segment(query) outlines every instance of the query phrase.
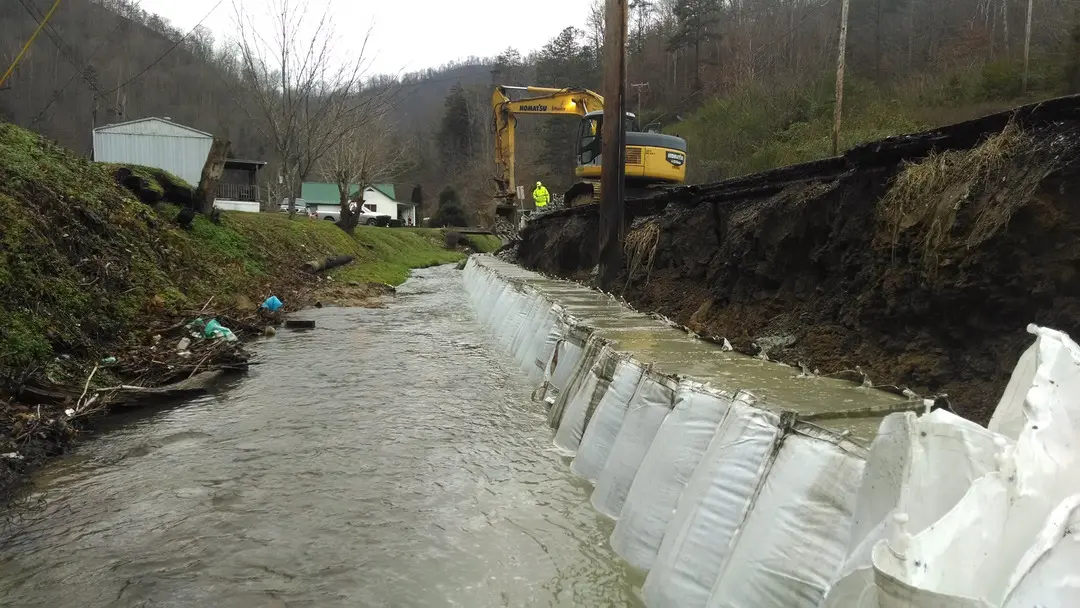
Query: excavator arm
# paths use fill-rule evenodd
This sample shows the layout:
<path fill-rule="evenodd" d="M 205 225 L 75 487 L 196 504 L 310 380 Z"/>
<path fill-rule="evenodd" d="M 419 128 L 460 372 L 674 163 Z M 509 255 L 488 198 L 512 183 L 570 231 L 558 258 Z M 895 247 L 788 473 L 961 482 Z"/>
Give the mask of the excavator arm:
<path fill-rule="evenodd" d="M 604 98 L 591 90 L 580 88 L 561 88 L 497 86 L 492 96 L 493 116 L 493 126 L 495 134 L 496 198 L 507 200 L 514 198 L 517 184 L 515 178 L 515 136 L 516 118 L 517 114 L 584 116 L 587 112 L 603 111 Z M 512 101 L 511 96 L 514 92 L 525 93 L 526 96 Z"/>

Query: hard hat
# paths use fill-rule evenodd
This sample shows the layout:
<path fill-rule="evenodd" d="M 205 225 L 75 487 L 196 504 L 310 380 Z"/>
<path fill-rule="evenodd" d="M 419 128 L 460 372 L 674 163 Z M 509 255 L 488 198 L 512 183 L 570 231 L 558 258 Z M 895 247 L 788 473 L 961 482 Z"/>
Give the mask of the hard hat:
<path fill-rule="evenodd" d="M 541 185 L 542 185 L 540 181 L 537 181 L 536 184 L 537 187 L 541 187 Z"/>

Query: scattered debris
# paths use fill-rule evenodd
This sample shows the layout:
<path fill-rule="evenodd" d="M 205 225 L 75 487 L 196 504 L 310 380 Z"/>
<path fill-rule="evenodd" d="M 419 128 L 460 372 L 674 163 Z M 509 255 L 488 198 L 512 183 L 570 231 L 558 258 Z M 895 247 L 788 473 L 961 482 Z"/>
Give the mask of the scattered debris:
<path fill-rule="evenodd" d="M 277 296 L 271 295 L 262 303 L 261 308 L 269 311 L 270 312 L 276 312 L 283 307 L 283 303 Z"/>

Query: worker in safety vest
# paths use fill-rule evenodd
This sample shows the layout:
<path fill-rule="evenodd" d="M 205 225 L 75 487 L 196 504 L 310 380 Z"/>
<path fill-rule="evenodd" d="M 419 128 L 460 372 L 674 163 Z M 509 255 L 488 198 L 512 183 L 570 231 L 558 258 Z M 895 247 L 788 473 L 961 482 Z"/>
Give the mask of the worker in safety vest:
<path fill-rule="evenodd" d="M 537 210 L 544 210 L 547 206 L 550 200 L 550 196 L 548 190 L 544 187 L 540 181 L 537 181 L 535 190 L 533 192 L 534 203 Z"/>

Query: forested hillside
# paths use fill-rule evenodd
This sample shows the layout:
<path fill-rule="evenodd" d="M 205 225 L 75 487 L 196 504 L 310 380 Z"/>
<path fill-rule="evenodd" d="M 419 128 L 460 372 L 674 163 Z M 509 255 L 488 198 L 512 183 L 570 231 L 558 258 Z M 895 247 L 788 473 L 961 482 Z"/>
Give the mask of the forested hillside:
<path fill-rule="evenodd" d="M 829 154 L 841 0 L 633 0 L 631 14 L 628 74 L 631 105 L 643 120 L 689 140 L 691 180 L 707 181 Z M 1080 91 L 1080 0 L 851 0 L 842 147 L 887 135 L 958 120 L 1025 101 Z M 215 39 L 205 28 L 182 32 L 128 0 L 67 0 L 0 95 L 0 117 L 41 132 L 78 151 L 88 153 L 93 125 L 163 115 L 232 140 L 234 155 L 267 159 L 276 175 L 283 145 L 267 137 L 266 116 L 252 109 L 250 78 L 240 41 Z M 377 179 L 421 185 L 429 204 L 445 186 L 453 186 L 470 208 L 478 209 L 492 191 L 490 100 L 492 83 L 599 87 L 603 21 L 598 0 L 594 0 L 590 18 L 555 33 L 545 47 L 529 54 L 511 48 L 494 58 L 447 58 L 447 65 L 417 74 L 386 76 L 366 74 L 349 95 L 379 94 L 390 100 L 380 138 L 392 140 L 404 162 L 379 168 Z M 519 124 L 518 174 L 523 181 L 546 180 L 554 191 L 571 183 L 574 121 L 534 117 Z M 0 57 L 10 62 L 51 3 L 44 0 L 0 0 Z M 1033 7 L 1028 70 L 1024 70 L 1027 7 Z"/>

